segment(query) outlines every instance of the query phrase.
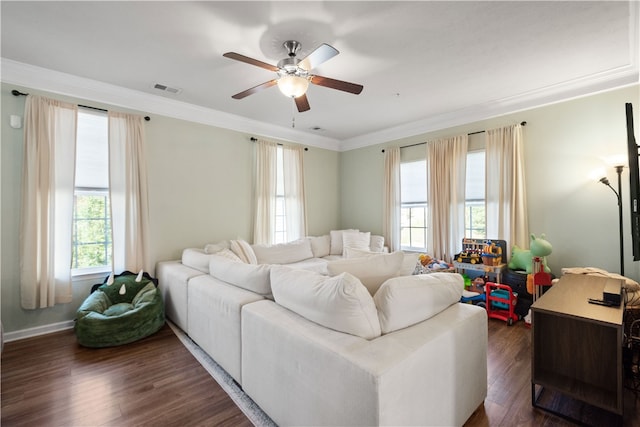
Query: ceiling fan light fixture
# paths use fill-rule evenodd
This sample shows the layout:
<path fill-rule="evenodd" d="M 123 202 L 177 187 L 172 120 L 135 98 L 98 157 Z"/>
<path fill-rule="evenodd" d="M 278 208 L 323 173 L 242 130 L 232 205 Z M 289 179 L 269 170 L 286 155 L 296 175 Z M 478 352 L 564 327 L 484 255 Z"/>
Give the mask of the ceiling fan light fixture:
<path fill-rule="evenodd" d="M 309 85 L 309 81 L 307 78 L 295 75 L 284 75 L 277 80 L 277 84 L 280 91 L 286 96 L 292 98 L 296 98 L 305 94 L 307 90 Z"/>

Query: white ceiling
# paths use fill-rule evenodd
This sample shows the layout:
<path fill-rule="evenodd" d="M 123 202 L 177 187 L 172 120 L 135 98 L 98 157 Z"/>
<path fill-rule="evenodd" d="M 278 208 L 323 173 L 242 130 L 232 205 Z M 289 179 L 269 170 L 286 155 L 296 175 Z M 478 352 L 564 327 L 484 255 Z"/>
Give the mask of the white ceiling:
<path fill-rule="evenodd" d="M 77 87 L 91 87 L 94 101 L 102 91 L 105 101 L 130 107 L 146 107 L 149 113 L 183 109 L 193 116 L 230 128 L 341 149 L 358 147 L 486 118 L 638 82 L 639 5 L 636 1 L 498 2 L 417 1 L 233 2 L 17 2 L 1 1 L 3 82 L 32 84 L 25 76 L 38 74 L 34 66 L 63 73 L 40 79 L 42 89 L 49 89 L 45 81 L 64 80 L 67 95 L 82 95 Z M 312 85 L 307 94 L 312 109 L 304 113 L 294 112 L 293 103 L 273 87 L 238 101 L 231 95 L 276 77 L 271 71 L 222 57 L 229 50 L 272 64 L 287 56 L 281 44 L 290 38 L 303 43 L 299 58 L 325 42 L 340 50 L 340 54 L 313 70 L 315 74 L 365 85 L 360 96 Z M 179 94 L 168 94 L 153 88 L 154 82 L 181 89 Z M 113 102 L 113 92 L 130 101 Z"/>

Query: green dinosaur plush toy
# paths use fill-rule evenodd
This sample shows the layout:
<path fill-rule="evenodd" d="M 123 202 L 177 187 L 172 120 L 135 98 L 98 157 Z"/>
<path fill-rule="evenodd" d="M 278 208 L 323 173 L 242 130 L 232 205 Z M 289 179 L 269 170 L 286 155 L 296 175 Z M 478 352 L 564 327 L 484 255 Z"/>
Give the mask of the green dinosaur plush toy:
<path fill-rule="evenodd" d="M 531 274 L 533 271 L 533 267 L 532 263 L 533 257 L 541 257 L 545 272 L 550 273 L 551 271 L 545 258 L 552 253 L 552 246 L 546 239 L 544 234 L 537 238 L 534 234 L 531 234 L 530 249 L 526 250 L 520 248 L 516 245 L 513 246 L 510 260 L 508 266 L 512 270 L 525 270 L 527 274 Z"/>

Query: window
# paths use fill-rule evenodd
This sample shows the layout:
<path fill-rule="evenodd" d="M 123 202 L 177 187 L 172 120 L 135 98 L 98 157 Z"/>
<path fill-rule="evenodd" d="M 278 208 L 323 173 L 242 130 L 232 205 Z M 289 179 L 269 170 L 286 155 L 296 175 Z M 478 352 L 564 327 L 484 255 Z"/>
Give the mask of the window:
<path fill-rule="evenodd" d="M 112 246 L 109 198 L 108 145 L 108 120 L 107 113 L 79 110 L 77 124 L 76 160 L 73 226 L 72 257 L 72 268 L 75 272 L 105 271 L 110 270 Z"/>
<path fill-rule="evenodd" d="M 486 220 L 485 197 L 485 150 L 471 152 L 467 153 L 466 172 L 465 195 L 465 238 L 486 238 Z"/>
<path fill-rule="evenodd" d="M 400 241 L 401 249 L 406 250 L 425 250 L 427 243 L 427 195 L 426 172 L 426 160 L 401 163 L 401 220 Z"/>
<path fill-rule="evenodd" d="M 277 160 L 276 183 L 276 203 L 275 222 L 274 235 L 271 241 L 275 244 L 287 242 L 286 217 L 284 185 L 284 171 L 283 148 L 280 144 L 277 148 Z"/>
<path fill-rule="evenodd" d="M 401 250 L 427 251 L 428 215 L 426 165 L 426 160 L 406 162 L 401 164 Z M 467 153 L 465 193 L 465 237 L 472 238 L 486 238 L 485 183 L 485 150 L 479 150 Z"/>

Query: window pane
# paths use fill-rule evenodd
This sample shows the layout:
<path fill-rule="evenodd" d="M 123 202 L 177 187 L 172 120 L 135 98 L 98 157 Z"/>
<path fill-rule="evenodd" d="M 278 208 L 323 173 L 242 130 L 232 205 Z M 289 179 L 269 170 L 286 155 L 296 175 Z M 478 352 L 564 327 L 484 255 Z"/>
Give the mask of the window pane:
<path fill-rule="evenodd" d="M 76 187 L 97 188 L 108 188 L 108 119 L 106 114 L 98 112 L 87 112 L 83 110 L 78 110 L 77 133 L 76 162 Z"/>
<path fill-rule="evenodd" d="M 414 227 L 426 227 L 425 218 L 425 208 L 416 207 L 411 209 L 411 226 Z"/>
<path fill-rule="evenodd" d="M 426 160 L 420 160 L 422 161 L 410 162 L 401 164 L 401 201 L 403 204 L 408 203 L 423 203 L 427 201 L 426 170 Z"/>
<path fill-rule="evenodd" d="M 467 153 L 466 172 L 465 196 L 467 200 L 485 200 L 485 151 L 475 151 Z"/>
<path fill-rule="evenodd" d="M 111 232 L 108 199 L 107 194 L 85 194 L 78 192 L 75 197 L 72 264 L 72 268 L 77 269 L 109 265 L 111 261 Z"/>

